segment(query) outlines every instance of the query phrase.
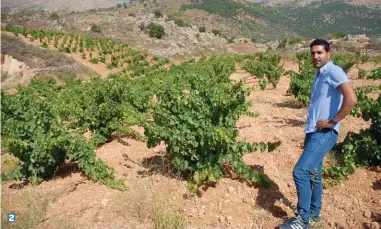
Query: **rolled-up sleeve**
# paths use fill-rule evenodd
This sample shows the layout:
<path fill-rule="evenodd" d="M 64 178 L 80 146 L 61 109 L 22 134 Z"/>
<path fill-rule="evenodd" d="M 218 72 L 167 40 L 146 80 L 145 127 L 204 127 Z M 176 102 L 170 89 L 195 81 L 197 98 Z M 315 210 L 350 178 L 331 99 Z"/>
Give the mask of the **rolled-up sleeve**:
<path fill-rule="evenodd" d="M 349 80 L 346 74 L 340 67 L 335 67 L 337 68 L 332 69 L 329 75 L 328 80 L 329 85 L 335 89 L 342 84 L 345 83 L 349 82 Z"/>

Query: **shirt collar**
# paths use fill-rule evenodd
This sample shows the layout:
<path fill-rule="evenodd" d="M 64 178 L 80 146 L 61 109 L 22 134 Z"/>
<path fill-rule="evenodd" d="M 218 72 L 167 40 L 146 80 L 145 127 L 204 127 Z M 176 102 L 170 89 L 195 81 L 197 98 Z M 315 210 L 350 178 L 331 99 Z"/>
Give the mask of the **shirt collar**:
<path fill-rule="evenodd" d="M 327 63 L 322 67 L 317 71 L 321 73 L 322 73 L 326 70 L 328 66 L 332 64 L 332 61 L 330 61 Z"/>

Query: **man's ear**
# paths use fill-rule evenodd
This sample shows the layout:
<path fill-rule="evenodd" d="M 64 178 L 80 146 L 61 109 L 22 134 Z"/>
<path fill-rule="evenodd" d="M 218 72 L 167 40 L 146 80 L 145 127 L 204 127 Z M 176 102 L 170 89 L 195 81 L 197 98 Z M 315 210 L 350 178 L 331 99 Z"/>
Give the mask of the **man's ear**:
<path fill-rule="evenodd" d="M 331 52 L 327 52 L 328 59 L 331 59 Z"/>

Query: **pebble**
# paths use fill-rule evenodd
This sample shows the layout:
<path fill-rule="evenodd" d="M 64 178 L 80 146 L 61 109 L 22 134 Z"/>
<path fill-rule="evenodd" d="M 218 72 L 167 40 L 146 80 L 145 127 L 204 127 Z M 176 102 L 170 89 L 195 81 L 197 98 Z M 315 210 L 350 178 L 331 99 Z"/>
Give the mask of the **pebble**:
<path fill-rule="evenodd" d="M 252 199 L 250 198 L 243 198 L 242 201 L 243 203 L 247 203 L 251 204 L 252 203 Z"/>
<path fill-rule="evenodd" d="M 109 200 L 107 199 L 102 199 L 101 202 L 102 206 L 105 207 L 107 206 Z"/>
<path fill-rule="evenodd" d="M 380 226 L 378 222 L 371 222 L 370 224 L 370 228 L 373 229 L 380 229 Z"/>
<path fill-rule="evenodd" d="M 227 222 L 228 223 L 230 224 L 233 218 L 232 216 L 227 216 L 225 217 Z"/>
<path fill-rule="evenodd" d="M 231 186 L 229 186 L 227 190 L 228 190 L 229 193 L 231 193 L 235 192 L 235 188 Z"/>
<path fill-rule="evenodd" d="M 364 217 L 369 219 L 370 217 L 371 219 L 372 213 L 370 210 L 365 210 L 363 216 L 364 214 Z"/>

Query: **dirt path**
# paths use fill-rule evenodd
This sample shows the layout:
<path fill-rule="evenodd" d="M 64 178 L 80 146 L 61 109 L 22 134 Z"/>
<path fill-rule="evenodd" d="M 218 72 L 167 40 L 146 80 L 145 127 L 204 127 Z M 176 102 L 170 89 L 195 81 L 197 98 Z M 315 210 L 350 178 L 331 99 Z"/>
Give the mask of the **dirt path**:
<path fill-rule="evenodd" d="M 276 89 L 272 88 L 260 91 L 256 82 L 249 74 L 239 70 L 231 76 L 235 80 L 246 78 L 246 86 L 255 88 L 249 98 L 253 103 L 252 110 L 259 114 L 258 118 L 243 117 L 239 120 L 240 138 L 246 141 L 282 141 L 282 145 L 273 153 L 248 153 L 244 158 L 246 162 L 271 179 L 276 185 L 269 189 L 250 187 L 243 183 L 226 178 L 222 179 L 218 185 L 202 192 L 202 197 L 191 197 L 187 195 L 187 183 L 178 176 L 172 174 L 155 150 L 147 148 L 145 143 L 129 139 L 124 139 L 132 146 L 126 146 L 114 141 L 96 149 L 97 156 L 115 169 L 117 176 L 122 176 L 130 188 L 129 192 L 121 193 L 85 179 L 77 172 L 68 169 L 68 173 L 58 174 L 55 179 L 41 184 L 37 187 L 29 186 L 19 190 L 10 188 L 11 182 L 3 182 L 3 211 L 20 207 L 20 197 L 33 196 L 37 192 L 48 204 L 44 204 L 47 213 L 43 222 L 35 228 L 153 228 L 152 219 L 157 206 L 171 206 L 181 211 L 186 217 L 190 228 L 260 228 L 267 229 L 276 227 L 285 215 L 292 216 L 293 207 L 296 203 L 296 192 L 292 177 L 292 169 L 302 151 L 301 146 L 304 137 L 303 127 L 307 112 L 306 108 L 296 108 L 294 99 L 286 94 L 289 83 L 288 77 L 282 77 Z M 335 229 L 339 228 L 352 229 L 364 228 L 373 221 L 380 220 L 381 210 L 381 168 L 368 169 L 360 168 L 341 184 L 324 190 L 322 216 L 328 223 L 326 228 Z M 358 131 L 362 128 L 366 128 L 369 124 L 357 118 L 349 117 L 343 121 L 343 128 L 340 139 L 344 137 L 348 131 Z M 295 68 L 294 63 L 290 62 L 284 64 L 287 69 Z M 153 175 L 148 171 L 157 171 Z"/>

